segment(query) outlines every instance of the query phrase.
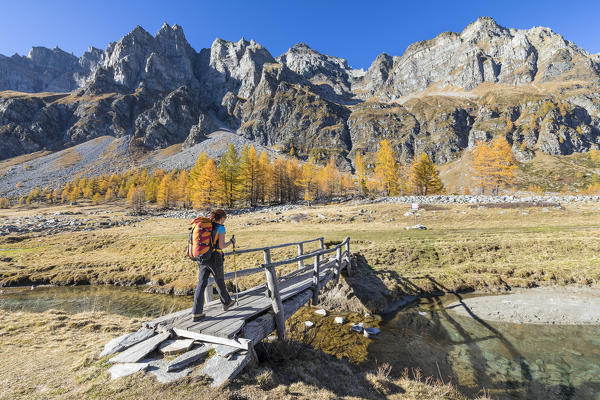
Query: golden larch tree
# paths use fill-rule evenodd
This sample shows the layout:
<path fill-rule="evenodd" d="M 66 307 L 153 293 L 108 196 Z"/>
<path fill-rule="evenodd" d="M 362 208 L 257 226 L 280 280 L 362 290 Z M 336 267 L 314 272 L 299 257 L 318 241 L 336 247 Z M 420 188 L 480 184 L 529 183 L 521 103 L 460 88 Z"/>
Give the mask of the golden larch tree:
<path fill-rule="evenodd" d="M 355 159 L 355 171 L 358 181 L 358 186 L 360 190 L 364 195 L 368 195 L 368 188 L 367 184 L 368 174 L 366 164 L 364 158 L 360 152 L 357 152 Z"/>
<path fill-rule="evenodd" d="M 221 186 L 221 180 L 215 163 L 213 159 L 208 159 L 205 164 L 197 179 L 198 188 L 193 197 L 193 206 L 198 209 L 209 208 L 219 203 L 219 195 L 222 191 Z"/>
<path fill-rule="evenodd" d="M 419 195 L 438 194 L 443 192 L 444 187 L 440 178 L 438 169 L 426 153 L 421 153 L 421 156 L 415 158 L 411 165 L 409 172 L 409 181 L 410 191 L 414 194 Z"/>
<path fill-rule="evenodd" d="M 473 160 L 471 164 L 476 179 L 483 193 L 488 190 L 495 194 L 502 188 L 508 187 L 514 183 L 517 166 L 516 161 L 513 156 L 511 147 L 504 137 L 498 136 L 489 143 L 478 142 L 473 151 Z"/>
<path fill-rule="evenodd" d="M 390 143 L 387 139 L 383 139 L 379 144 L 379 148 L 376 154 L 375 173 L 378 179 L 381 188 L 386 196 L 395 195 L 399 193 L 399 178 L 398 163 L 396 160 L 396 155 Z"/>

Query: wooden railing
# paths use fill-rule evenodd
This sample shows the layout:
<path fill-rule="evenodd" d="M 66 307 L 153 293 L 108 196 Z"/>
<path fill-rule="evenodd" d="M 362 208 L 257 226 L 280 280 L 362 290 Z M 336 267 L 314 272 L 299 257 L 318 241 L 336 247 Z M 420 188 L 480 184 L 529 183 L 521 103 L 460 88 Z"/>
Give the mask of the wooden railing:
<path fill-rule="evenodd" d="M 324 269 L 333 267 L 332 271 L 337 282 L 340 273 L 343 268 L 347 268 L 348 274 L 351 274 L 350 247 L 350 238 L 346 237 L 342 242 L 328 249 L 324 246 L 324 237 L 304 241 L 288 243 L 265 247 L 241 250 L 237 250 L 235 254 L 241 254 L 263 251 L 264 262 L 260 267 L 245 269 L 236 272 L 238 277 L 248 276 L 265 271 L 267 288 L 275 318 L 277 334 L 281 338 L 285 338 L 285 319 L 283 309 L 283 304 L 280 294 L 280 283 L 293 278 L 305 272 L 312 270 L 312 304 L 316 306 L 319 302 L 319 293 L 326 281 L 320 284 L 320 274 Z M 278 261 L 272 261 L 271 250 L 291 246 L 298 246 L 298 256 Z M 276 267 L 297 263 L 297 270 L 277 278 Z M 214 279 L 211 278 L 204 294 L 206 303 L 213 300 L 213 291 Z M 304 254 L 304 243 L 320 242 L 319 249 Z M 226 273 L 225 280 L 234 279 L 235 273 Z M 311 265 L 305 266 L 303 261 L 314 258 Z M 325 260 L 324 256 L 335 252 L 335 257 Z M 227 252 L 227 257 L 234 252 Z M 256 287 L 248 290 L 256 290 Z"/>
<path fill-rule="evenodd" d="M 255 252 L 263 251 L 263 252 L 286 247 L 297 246 L 298 252 L 298 256 L 304 255 L 304 244 L 316 242 L 318 241 L 321 250 L 325 249 L 324 240 L 323 236 L 318 238 L 297 242 L 293 242 L 258 248 L 244 249 L 236 250 L 236 255 L 245 254 Z M 214 292 L 213 287 L 215 282 L 214 278 L 210 277 L 204 295 L 205 302 L 207 303 L 213 300 L 213 294 Z M 249 268 L 237 271 L 237 277 L 241 277 L 248 276 L 262 272 L 264 269 L 262 266 L 257 268 Z M 224 274 L 224 280 L 230 280 L 235 278 L 235 272 L 231 272 Z M 304 266 L 302 260 L 298 261 L 298 268 L 303 268 Z M 229 256 L 233 255 L 233 251 L 224 253 L 224 256 Z M 313 253 L 307 253 L 312 257 Z"/>
<path fill-rule="evenodd" d="M 285 330 L 285 318 L 283 310 L 283 303 L 279 291 L 279 282 L 275 270 L 276 267 L 298 262 L 299 263 L 314 256 L 314 261 L 312 267 L 313 271 L 312 284 L 312 304 L 315 305 L 319 303 L 320 279 L 321 270 L 336 265 L 333 269 L 336 280 L 339 279 L 340 270 L 344 267 L 348 268 L 348 273 L 351 273 L 350 252 L 349 244 L 350 238 L 346 237 L 344 241 L 337 245 L 329 249 L 322 249 L 306 254 L 300 255 L 296 257 L 276 262 L 271 261 L 270 249 L 263 249 L 265 262 L 262 266 L 265 270 L 268 292 L 272 302 L 272 308 L 275 315 L 276 328 L 278 337 L 284 340 L 286 335 Z M 300 271 L 304 272 L 311 269 L 311 265 L 307 267 L 302 267 L 288 275 L 280 277 L 280 280 L 289 279 L 290 275 L 298 275 Z M 322 257 L 336 251 L 336 257 L 322 264 Z"/>

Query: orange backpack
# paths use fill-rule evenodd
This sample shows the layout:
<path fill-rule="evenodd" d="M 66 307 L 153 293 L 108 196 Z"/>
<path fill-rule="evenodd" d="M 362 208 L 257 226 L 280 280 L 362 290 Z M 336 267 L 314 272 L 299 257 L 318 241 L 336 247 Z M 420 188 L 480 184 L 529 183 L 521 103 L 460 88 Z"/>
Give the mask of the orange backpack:
<path fill-rule="evenodd" d="M 192 260 L 206 262 L 210 260 L 217 248 L 216 238 L 217 238 L 215 226 L 209 218 L 205 217 L 198 217 L 191 222 L 192 227 L 190 232 L 187 251 L 187 256 Z"/>

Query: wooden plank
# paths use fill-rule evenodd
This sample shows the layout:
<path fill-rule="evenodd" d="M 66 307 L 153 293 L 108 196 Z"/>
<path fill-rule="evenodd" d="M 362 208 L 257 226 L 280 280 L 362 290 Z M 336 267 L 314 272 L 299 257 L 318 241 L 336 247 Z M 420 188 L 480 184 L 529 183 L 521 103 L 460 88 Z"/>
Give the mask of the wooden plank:
<path fill-rule="evenodd" d="M 247 339 L 251 341 L 251 345 L 254 346 L 275 330 L 275 320 L 273 314 L 269 313 L 269 314 L 262 315 L 252 321 L 246 323 L 242 331 L 242 335 Z M 294 296 L 283 302 L 284 315 L 286 319 L 290 317 L 301 307 L 311 299 L 312 295 L 310 289 L 297 294 Z"/>
<path fill-rule="evenodd" d="M 314 306 L 318 304 L 319 302 L 319 292 L 318 285 L 319 287 L 320 269 L 320 264 L 319 255 L 315 255 L 315 257 L 313 267 L 313 271 L 312 284 L 313 290 L 312 305 Z"/>
<path fill-rule="evenodd" d="M 236 249 L 236 254 L 242 254 L 267 250 L 275 249 L 280 248 L 302 244 L 309 243 L 321 240 L 325 238 L 318 238 L 297 242 L 286 243 L 277 245 L 270 246 L 258 248 L 246 249 L 240 250 Z M 223 254 L 226 256 L 231 255 L 234 252 L 228 252 Z"/>
<path fill-rule="evenodd" d="M 256 297 L 254 296 L 250 298 L 244 298 L 244 304 L 241 304 L 235 308 L 228 311 L 222 315 L 217 317 L 197 322 L 193 324 L 188 324 L 185 328 L 201 332 L 209 329 L 214 331 L 213 326 L 224 323 L 226 325 L 231 323 L 236 320 L 245 320 L 258 312 L 262 311 L 263 302 L 269 302 L 264 296 Z"/>
<path fill-rule="evenodd" d="M 298 245 L 298 256 L 302 256 L 303 254 L 303 245 L 304 244 L 300 243 Z M 298 267 L 298 269 L 303 269 L 304 265 L 303 260 L 299 260 L 297 263 Z"/>
<path fill-rule="evenodd" d="M 231 315 L 235 315 L 235 311 L 240 309 L 242 307 L 246 307 L 257 300 L 266 298 L 263 292 L 264 289 L 259 292 L 246 295 L 238 299 L 238 304 L 234 306 L 225 312 L 219 302 L 215 307 L 206 310 L 206 316 L 201 321 L 195 322 L 191 321 L 191 318 L 185 322 L 177 323 L 173 325 L 175 326 L 186 329 L 193 327 L 198 330 L 201 330 L 213 324 L 225 319 L 229 319 Z"/>
<path fill-rule="evenodd" d="M 150 321 L 143 323 L 143 326 L 150 328 L 155 328 L 159 324 L 168 323 L 173 320 L 182 316 L 189 314 L 191 314 L 192 308 L 188 308 L 183 310 L 182 310 L 162 316 Z"/>
<path fill-rule="evenodd" d="M 349 261 L 351 260 L 350 249 L 350 239 L 348 236 L 345 240 L 345 249 L 348 255 L 348 257 Z M 350 277 L 351 273 L 351 262 L 349 262 L 346 268 L 347 268 L 347 272 Z"/>
<path fill-rule="evenodd" d="M 238 278 L 255 274 L 263 272 L 263 267 L 256 267 L 258 268 L 254 268 L 238 270 L 237 274 Z M 232 272 L 231 272 L 224 274 L 224 280 L 229 280 L 234 279 L 236 273 Z M 208 281 L 210 285 L 215 283 L 214 278 L 210 277 Z"/>
<path fill-rule="evenodd" d="M 230 339 L 234 337 L 243 327 L 245 323 L 245 319 L 240 319 L 233 321 L 221 321 L 225 324 L 212 326 L 200 332 L 206 334 Z"/>
<path fill-rule="evenodd" d="M 161 343 L 166 340 L 171 336 L 171 332 L 165 332 L 157 335 L 135 345 L 108 360 L 111 363 L 136 363 L 155 350 L 159 345 Z"/>
<path fill-rule="evenodd" d="M 335 274 L 335 278 L 336 284 L 339 280 L 339 278 L 342 266 L 342 249 L 341 247 L 337 249 L 336 254 L 336 261 Z"/>
<path fill-rule="evenodd" d="M 223 344 L 228 346 L 235 347 L 242 349 L 247 350 L 250 342 L 249 340 L 242 338 L 229 339 L 201 333 L 185 330 L 186 329 L 172 328 L 176 335 L 201 341 L 210 343 Z"/>
<path fill-rule="evenodd" d="M 271 260 L 270 254 L 270 250 L 265 250 L 264 254 L 266 267 L 265 271 L 267 282 L 267 286 L 270 292 L 271 303 L 273 311 L 275 315 L 276 326 L 277 334 L 280 340 L 286 340 L 285 319 L 283 313 L 283 309 L 282 300 L 280 296 L 277 278 L 275 271 L 275 267 L 270 264 Z"/>

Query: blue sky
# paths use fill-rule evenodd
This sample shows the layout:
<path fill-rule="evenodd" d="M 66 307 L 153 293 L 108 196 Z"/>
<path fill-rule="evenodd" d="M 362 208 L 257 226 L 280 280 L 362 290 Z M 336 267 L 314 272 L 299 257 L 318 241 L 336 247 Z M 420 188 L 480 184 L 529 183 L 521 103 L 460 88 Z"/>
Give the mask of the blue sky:
<path fill-rule="evenodd" d="M 153 35 L 166 22 L 183 26 L 187 39 L 196 50 L 209 46 L 216 37 L 237 41 L 241 37 L 253 39 L 262 44 L 276 57 L 298 42 L 303 42 L 323 53 L 347 58 L 350 65 L 356 68 L 367 68 L 376 56 L 384 51 L 392 55 L 401 55 L 410 43 L 431 38 L 443 31 L 460 31 L 479 16 L 491 16 L 501 25 L 520 29 L 546 25 L 591 53 L 600 53 L 600 34 L 598 30 L 598 18 L 600 14 L 600 1 L 528 1 L 524 0 L 480 1 L 329 1 L 325 0 L 285 1 L 169 1 L 145 1 L 83 0 L 4 1 L 0 5 L 0 54 L 27 54 L 31 46 L 59 47 L 78 56 L 90 45 L 104 49 L 109 42 L 117 40 L 139 24 Z"/>

